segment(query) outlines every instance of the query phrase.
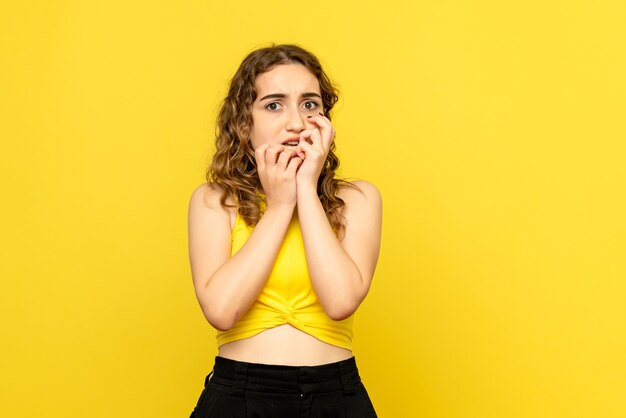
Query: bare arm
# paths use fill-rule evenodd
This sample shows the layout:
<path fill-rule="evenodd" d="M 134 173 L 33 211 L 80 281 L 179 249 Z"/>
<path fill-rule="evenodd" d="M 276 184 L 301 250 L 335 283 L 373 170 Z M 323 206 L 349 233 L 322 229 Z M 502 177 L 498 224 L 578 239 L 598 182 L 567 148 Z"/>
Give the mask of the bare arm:
<path fill-rule="evenodd" d="M 319 128 L 306 130 L 300 132 L 299 152 L 303 161 L 302 165 L 297 174 L 297 206 L 304 243 L 308 268 L 311 281 L 321 304 L 329 317 L 335 320 L 345 319 L 353 314 L 368 293 L 378 258 L 381 238 L 382 206 L 380 194 L 372 184 L 362 181 L 354 183 L 361 191 L 350 188 L 342 188 L 340 196 L 346 202 L 342 212 L 346 222 L 345 236 L 339 241 L 331 227 L 317 193 L 317 182 L 335 136 L 335 131 L 329 119 L 321 113 L 308 119 Z"/>
<path fill-rule="evenodd" d="M 313 187 L 298 186 L 298 213 L 304 241 L 307 263 L 312 284 L 325 311 L 333 320 L 341 320 L 353 314 L 368 293 L 378 259 L 381 239 L 382 205 L 380 194 L 373 184 L 361 181 L 355 183 L 362 191 L 344 188 L 341 195 L 346 204 L 342 213 L 345 218 L 346 226 L 344 238 L 340 242 L 332 230 L 316 192 Z"/>
<path fill-rule="evenodd" d="M 222 330 L 230 329 L 248 310 L 262 289 L 270 274 L 292 217 L 295 205 L 295 173 L 301 161 L 298 157 L 289 159 L 289 154 L 283 153 L 277 157 L 282 148 L 270 149 L 266 147 L 257 150 L 257 161 L 262 182 L 266 185 L 267 208 L 246 242 L 238 252 L 231 257 L 231 235 L 229 215 L 219 202 L 221 190 L 211 185 L 202 185 L 193 192 L 189 205 L 189 255 L 195 292 L 204 314 L 213 327 Z"/>

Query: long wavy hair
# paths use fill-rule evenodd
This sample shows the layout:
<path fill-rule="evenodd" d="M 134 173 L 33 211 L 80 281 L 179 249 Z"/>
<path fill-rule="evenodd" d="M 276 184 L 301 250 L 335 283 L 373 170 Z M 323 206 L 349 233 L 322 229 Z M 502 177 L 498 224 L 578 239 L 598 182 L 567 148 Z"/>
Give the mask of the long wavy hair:
<path fill-rule="evenodd" d="M 250 139 L 250 134 L 253 123 L 252 114 L 252 106 L 258 95 L 254 88 L 256 77 L 282 64 L 303 64 L 319 81 L 322 99 L 324 115 L 330 119 L 330 112 L 338 99 L 338 91 L 323 70 L 319 60 L 312 54 L 298 45 L 286 45 L 274 45 L 253 51 L 243 61 L 231 81 L 227 97 L 224 99 L 217 118 L 216 131 L 216 151 L 206 173 L 206 179 L 222 188 L 221 204 L 225 207 L 235 207 L 248 226 L 256 226 L 262 214 L 261 202 L 266 207 L 265 197 L 262 193 L 262 186 L 258 175 L 254 152 Z M 340 161 L 334 152 L 336 147 L 333 141 L 317 182 L 317 192 L 330 224 L 335 233 L 341 237 L 344 230 L 343 218 L 339 212 L 344 206 L 344 201 L 336 195 L 340 186 L 356 187 L 348 182 L 334 177 Z M 234 198 L 234 205 L 227 204 L 226 200 L 229 195 Z"/>

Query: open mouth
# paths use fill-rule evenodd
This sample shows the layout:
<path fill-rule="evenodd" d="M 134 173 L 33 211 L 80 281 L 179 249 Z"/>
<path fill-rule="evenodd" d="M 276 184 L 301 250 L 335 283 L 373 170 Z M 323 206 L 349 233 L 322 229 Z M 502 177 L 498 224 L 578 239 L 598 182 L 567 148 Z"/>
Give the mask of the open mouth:
<path fill-rule="evenodd" d="M 299 145 L 299 140 L 290 140 L 283 142 L 282 145 L 289 149 L 289 148 L 294 149 Z"/>

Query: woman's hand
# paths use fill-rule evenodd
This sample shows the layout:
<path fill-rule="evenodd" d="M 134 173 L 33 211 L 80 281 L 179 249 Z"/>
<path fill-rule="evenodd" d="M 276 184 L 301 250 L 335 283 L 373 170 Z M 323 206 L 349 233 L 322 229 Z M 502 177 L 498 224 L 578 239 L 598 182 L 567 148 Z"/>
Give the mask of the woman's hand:
<path fill-rule="evenodd" d="M 286 205 L 294 207 L 296 203 L 296 173 L 303 161 L 296 153 L 286 150 L 283 145 L 275 145 L 263 144 L 255 150 L 255 155 L 259 177 L 267 200 L 267 206 L 274 205 Z"/>
<path fill-rule="evenodd" d="M 316 191 L 318 179 L 323 168 L 332 143 L 335 136 L 335 131 L 329 119 L 325 117 L 321 114 L 309 118 L 308 121 L 316 124 L 318 128 L 305 130 L 300 133 L 300 142 L 296 153 L 303 161 L 301 167 L 297 170 L 296 179 L 298 185 L 307 186 L 312 186 Z"/>

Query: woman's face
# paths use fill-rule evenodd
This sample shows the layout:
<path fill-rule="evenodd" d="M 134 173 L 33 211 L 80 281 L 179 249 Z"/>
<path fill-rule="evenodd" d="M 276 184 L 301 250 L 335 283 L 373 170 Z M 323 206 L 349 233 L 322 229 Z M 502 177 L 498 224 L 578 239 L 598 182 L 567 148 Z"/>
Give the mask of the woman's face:
<path fill-rule="evenodd" d="M 252 108 L 252 115 L 253 123 L 251 133 L 251 142 L 254 149 L 264 144 L 275 145 L 285 144 L 290 141 L 298 141 L 299 135 L 303 130 L 317 127 L 308 121 L 307 116 L 317 115 L 324 112 L 319 83 L 317 79 L 307 68 L 300 64 L 288 64 L 286 65 L 279 65 L 267 72 L 260 74 L 255 81 L 255 88 L 257 96 Z"/>

